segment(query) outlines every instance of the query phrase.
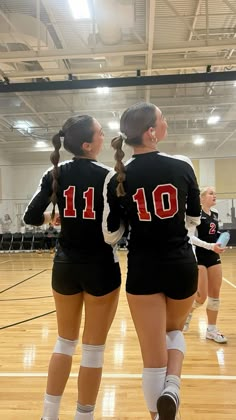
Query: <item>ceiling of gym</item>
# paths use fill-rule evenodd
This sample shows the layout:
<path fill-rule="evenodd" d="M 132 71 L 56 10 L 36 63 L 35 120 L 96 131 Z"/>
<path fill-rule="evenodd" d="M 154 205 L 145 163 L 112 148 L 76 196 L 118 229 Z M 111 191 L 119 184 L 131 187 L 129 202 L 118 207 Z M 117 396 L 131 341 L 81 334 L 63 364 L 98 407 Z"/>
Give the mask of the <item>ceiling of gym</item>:
<path fill-rule="evenodd" d="M 0 0 L 0 76 L 3 81 L 8 79 L 12 82 L 56 81 L 60 80 L 102 78 L 106 87 L 105 78 L 136 76 L 137 69 L 144 75 L 179 74 L 205 72 L 207 67 L 213 72 L 236 70 L 236 6 L 234 0 L 88 0 L 89 18 L 76 19 L 70 6 L 76 0 Z M 102 159 L 108 163 L 112 160 L 112 153 L 109 146 L 110 140 L 116 133 L 119 116 L 128 105 L 141 100 L 151 101 L 160 106 L 169 123 L 169 136 L 160 147 L 167 152 L 187 154 L 192 157 L 223 156 L 236 155 L 236 87 L 234 82 L 218 82 L 209 84 L 174 85 L 62 91 L 7 93 L 0 93 L 0 151 L 11 160 L 22 162 L 26 160 L 43 161 L 47 159 L 51 136 L 60 128 L 64 120 L 73 114 L 86 112 L 97 118 L 104 127 L 106 138 Z"/>

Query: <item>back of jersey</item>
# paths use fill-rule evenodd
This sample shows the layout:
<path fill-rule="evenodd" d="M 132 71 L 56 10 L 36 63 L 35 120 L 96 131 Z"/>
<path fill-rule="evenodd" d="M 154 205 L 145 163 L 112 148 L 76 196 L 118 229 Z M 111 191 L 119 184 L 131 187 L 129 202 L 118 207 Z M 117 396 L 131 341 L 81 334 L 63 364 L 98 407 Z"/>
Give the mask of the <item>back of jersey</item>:
<path fill-rule="evenodd" d="M 93 160 L 87 159 L 74 159 L 59 165 L 59 173 L 57 193 L 57 202 L 59 210 L 61 222 L 61 230 L 59 238 L 59 242 L 61 246 L 67 254 L 78 261 L 85 262 L 92 257 L 91 262 L 101 261 L 102 259 L 113 255 L 112 248 L 104 242 L 102 230 L 103 196 L 103 189 L 104 181 L 109 169 Z M 24 218 L 26 223 L 31 224 L 43 224 L 43 213 L 49 204 L 52 193 L 52 172 L 50 169 L 42 179 L 39 189 L 28 206 Z"/>
<path fill-rule="evenodd" d="M 187 231 L 185 227 L 185 220 L 186 214 L 197 218 L 200 214 L 200 206 L 199 191 L 195 175 L 191 166 L 184 161 L 160 154 L 156 152 L 152 152 L 133 156 L 133 160 L 126 166 L 126 180 L 124 186 L 127 194 L 122 200 L 124 208 L 125 207 L 131 228 L 129 246 L 130 252 L 139 250 L 143 252 L 155 253 L 156 258 L 179 259 L 185 258 L 186 253 L 190 247 L 188 243 Z"/>

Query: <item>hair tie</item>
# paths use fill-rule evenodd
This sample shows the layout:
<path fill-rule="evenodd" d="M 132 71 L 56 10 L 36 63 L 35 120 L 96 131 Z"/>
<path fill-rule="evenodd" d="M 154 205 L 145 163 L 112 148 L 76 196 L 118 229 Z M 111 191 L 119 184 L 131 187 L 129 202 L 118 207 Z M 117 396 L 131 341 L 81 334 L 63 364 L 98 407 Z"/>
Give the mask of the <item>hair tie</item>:
<path fill-rule="evenodd" d="M 123 141 L 126 141 L 127 139 L 127 137 L 125 133 L 121 132 L 119 133 Z"/>
<path fill-rule="evenodd" d="M 62 131 L 64 130 L 60 130 L 59 133 L 60 138 L 64 138 L 65 136 L 64 132 Z"/>

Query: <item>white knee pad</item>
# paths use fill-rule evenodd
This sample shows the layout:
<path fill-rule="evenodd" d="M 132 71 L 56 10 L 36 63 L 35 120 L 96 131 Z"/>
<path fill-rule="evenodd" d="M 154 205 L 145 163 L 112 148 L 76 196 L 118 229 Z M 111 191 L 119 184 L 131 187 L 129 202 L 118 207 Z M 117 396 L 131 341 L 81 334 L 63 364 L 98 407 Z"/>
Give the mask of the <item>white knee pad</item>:
<path fill-rule="evenodd" d="M 143 370 L 142 381 L 142 385 L 144 396 L 148 410 L 152 412 L 156 412 L 157 410 L 157 401 L 164 389 L 166 377 L 167 367 L 162 367 L 164 368 L 144 368 Z"/>
<path fill-rule="evenodd" d="M 82 353 L 81 366 L 89 368 L 102 368 L 104 360 L 104 355 L 105 345 L 91 345 L 83 344 L 82 347 Z"/>
<path fill-rule="evenodd" d="M 167 345 L 167 349 L 170 350 L 178 350 L 184 354 L 185 354 L 186 348 L 185 341 L 183 333 L 179 330 L 174 330 L 176 331 L 171 331 L 166 334 Z"/>
<path fill-rule="evenodd" d="M 220 299 L 216 298 L 214 298 L 208 297 L 207 309 L 213 311 L 219 311 L 220 303 Z"/>
<path fill-rule="evenodd" d="M 63 337 L 58 336 L 53 352 L 53 353 L 57 353 L 66 355 L 71 356 L 75 353 L 76 345 L 77 347 L 78 340 L 74 340 L 74 341 L 62 338 Z"/>
<path fill-rule="evenodd" d="M 203 303 L 200 303 L 195 300 L 194 301 L 192 307 L 193 309 L 197 309 L 203 305 Z"/>

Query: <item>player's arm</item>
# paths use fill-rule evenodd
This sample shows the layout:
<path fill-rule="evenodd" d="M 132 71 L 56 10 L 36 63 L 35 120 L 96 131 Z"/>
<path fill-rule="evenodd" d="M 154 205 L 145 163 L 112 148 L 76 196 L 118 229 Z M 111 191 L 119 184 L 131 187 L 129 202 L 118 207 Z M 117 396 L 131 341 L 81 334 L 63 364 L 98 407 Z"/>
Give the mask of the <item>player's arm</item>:
<path fill-rule="evenodd" d="M 43 177 L 37 190 L 27 207 L 24 214 L 23 219 L 25 223 L 30 225 L 39 226 L 45 223 L 50 223 L 50 213 L 48 212 L 44 213 L 46 209 L 50 203 L 50 199 L 52 194 L 52 180 L 51 173 L 47 172 Z"/>
<path fill-rule="evenodd" d="M 200 198 L 200 193 L 198 184 L 194 171 L 192 164 L 193 163 L 186 162 L 189 164 L 188 168 L 189 186 L 187 199 L 186 210 L 186 227 L 188 231 L 188 236 L 191 238 L 195 234 L 196 228 L 200 223 L 200 215 L 201 211 Z"/>
<path fill-rule="evenodd" d="M 190 239 L 192 244 L 199 247 L 203 248 L 207 250 L 211 250 L 218 254 L 224 252 L 225 248 L 226 249 L 225 247 L 221 247 L 220 244 L 216 243 L 209 243 L 202 240 L 197 237 L 198 236 L 193 235 Z"/>
<path fill-rule="evenodd" d="M 102 225 L 104 239 L 107 243 L 111 245 L 115 245 L 119 241 L 123 235 L 125 230 L 125 225 L 122 219 L 122 208 L 119 200 L 116 194 L 116 184 L 117 186 L 115 172 L 111 170 L 108 174 L 105 180 L 103 192 L 104 200 L 103 222 Z"/>

